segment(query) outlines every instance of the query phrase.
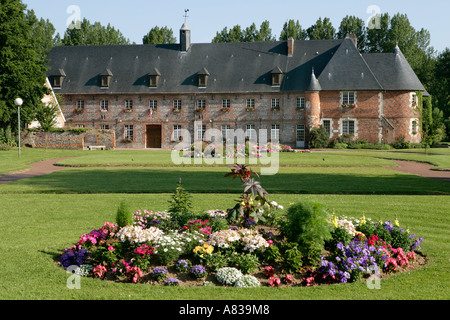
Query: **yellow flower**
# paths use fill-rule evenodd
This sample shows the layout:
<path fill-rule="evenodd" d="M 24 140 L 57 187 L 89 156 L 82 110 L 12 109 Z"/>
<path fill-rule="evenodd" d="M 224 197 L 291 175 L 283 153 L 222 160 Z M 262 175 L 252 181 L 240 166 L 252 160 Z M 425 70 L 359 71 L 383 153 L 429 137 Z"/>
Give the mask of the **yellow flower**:
<path fill-rule="evenodd" d="M 336 229 L 337 227 L 338 229 L 338 223 L 335 215 L 333 212 L 331 221 Z"/>
<path fill-rule="evenodd" d="M 366 222 L 365 215 L 363 215 L 362 219 L 361 217 L 360 225 L 362 225 L 366 224 Z"/>
<path fill-rule="evenodd" d="M 399 223 L 398 219 L 396 219 L 393 224 L 395 226 L 399 227 L 400 226 Z"/>

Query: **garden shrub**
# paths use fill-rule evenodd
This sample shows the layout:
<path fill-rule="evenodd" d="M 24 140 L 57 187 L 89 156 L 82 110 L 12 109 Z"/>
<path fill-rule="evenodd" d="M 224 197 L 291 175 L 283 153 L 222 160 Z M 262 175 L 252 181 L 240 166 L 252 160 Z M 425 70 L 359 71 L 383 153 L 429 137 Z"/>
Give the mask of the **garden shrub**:
<path fill-rule="evenodd" d="M 243 276 L 242 272 L 236 268 L 232 267 L 224 267 L 217 270 L 216 274 L 216 278 L 221 284 L 228 285 L 232 286 L 237 280 Z"/>
<path fill-rule="evenodd" d="M 331 226 L 327 219 L 328 219 L 328 214 L 323 205 L 317 202 L 309 200 L 300 201 L 290 206 L 287 210 L 286 218 L 281 225 L 280 230 L 286 237 L 289 242 L 297 243 L 304 257 L 308 264 L 312 263 L 319 258 L 320 253 L 324 250 L 324 242 L 331 238 Z"/>
<path fill-rule="evenodd" d="M 310 147 L 315 148 L 325 148 L 328 146 L 329 142 L 329 135 L 326 130 L 322 125 L 321 127 L 317 128 L 313 128 L 310 132 Z"/>
<path fill-rule="evenodd" d="M 191 212 L 192 206 L 191 195 L 187 192 L 183 186 L 180 177 L 178 184 L 174 193 L 169 201 L 169 207 L 168 212 L 169 212 L 175 215 L 181 215 Z M 183 220 L 182 225 L 184 222 Z"/>
<path fill-rule="evenodd" d="M 133 213 L 126 202 L 122 201 L 119 206 L 117 211 L 116 218 L 116 223 L 119 228 L 122 228 L 133 223 Z"/>
<path fill-rule="evenodd" d="M 235 287 L 246 287 L 244 288 L 253 287 L 258 287 L 261 285 L 258 279 L 255 277 L 251 275 L 244 275 L 238 279 L 234 284 Z"/>
<path fill-rule="evenodd" d="M 232 254 L 230 258 L 230 263 L 240 270 L 241 270 L 243 274 L 250 274 L 258 270 L 260 264 L 259 260 L 257 256 L 253 254 L 248 253 L 246 254 Z"/>
<path fill-rule="evenodd" d="M 285 272 L 298 272 L 303 264 L 302 258 L 302 254 L 298 247 L 297 243 L 291 243 L 284 242 L 282 245 L 282 252 L 281 257 L 282 255 L 281 264 L 282 270 Z"/>
<path fill-rule="evenodd" d="M 347 245 L 351 241 L 353 237 L 345 228 L 341 227 L 336 227 L 331 233 L 331 239 L 325 241 L 325 248 L 330 251 L 336 249 L 337 244 L 340 243 Z"/>

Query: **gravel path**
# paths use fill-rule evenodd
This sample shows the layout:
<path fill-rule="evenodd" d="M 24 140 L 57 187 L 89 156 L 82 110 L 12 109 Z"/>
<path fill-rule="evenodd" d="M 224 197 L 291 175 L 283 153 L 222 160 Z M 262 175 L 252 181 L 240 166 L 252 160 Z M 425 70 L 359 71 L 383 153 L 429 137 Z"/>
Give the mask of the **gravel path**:
<path fill-rule="evenodd" d="M 67 158 L 61 158 L 57 159 L 51 159 L 38 162 L 30 165 L 33 168 L 23 171 L 2 175 L 0 175 L 0 184 L 4 184 L 10 182 L 42 175 L 53 173 L 53 172 L 65 169 L 65 167 L 57 166 L 53 165 L 56 163 Z"/>
<path fill-rule="evenodd" d="M 397 167 L 390 167 L 390 169 L 394 170 L 408 173 L 418 175 L 423 177 L 435 179 L 443 181 L 450 182 L 450 171 L 444 171 L 430 170 L 434 167 L 428 164 L 410 161 L 391 160 L 399 166 Z"/>

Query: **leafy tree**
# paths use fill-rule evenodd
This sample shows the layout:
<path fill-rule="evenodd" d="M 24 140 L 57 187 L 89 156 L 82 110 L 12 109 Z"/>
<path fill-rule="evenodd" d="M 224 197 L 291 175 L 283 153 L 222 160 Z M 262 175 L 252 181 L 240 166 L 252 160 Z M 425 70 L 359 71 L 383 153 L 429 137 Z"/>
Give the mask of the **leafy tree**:
<path fill-rule="evenodd" d="M 56 30 L 53 25 L 49 20 L 39 19 L 36 16 L 34 10 L 28 10 L 26 14 L 26 21 L 30 24 L 31 28 L 31 40 L 33 41 L 35 50 L 41 57 L 44 61 L 50 51 L 55 45 L 59 45 L 61 41 L 59 34 L 54 35 Z"/>
<path fill-rule="evenodd" d="M 433 108 L 432 101 L 431 97 L 423 97 L 422 118 L 422 142 L 425 146 L 426 149 L 431 146 L 435 143 L 439 143 L 445 136 L 445 128 L 444 121 L 443 112 L 437 108 Z"/>
<path fill-rule="evenodd" d="M 80 24 L 80 28 L 67 28 L 65 32 L 64 36 L 62 40 L 62 45 L 68 46 L 91 45 L 125 45 L 130 44 L 130 41 L 126 38 L 123 35 L 119 30 L 117 30 L 109 24 L 106 27 L 101 25 L 100 22 L 96 22 L 92 25 L 85 17 Z"/>
<path fill-rule="evenodd" d="M 229 30 L 226 26 L 221 32 L 217 32 L 215 36 L 212 41 L 213 43 L 228 42 L 245 42 L 268 41 L 273 41 L 276 39 L 272 34 L 269 21 L 265 20 L 260 26 L 259 31 L 257 28 L 255 23 L 253 23 L 243 31 L 240 25 L 236 25 Z"/>
<path fill-rule="evenodd" d="M 355 34 L 357 39 L 357 48 L 363 53 L 366 49 L 366 43 L 367 33 L 365 25 L 365 22 L 361 19 L 354 16 L 348 16 L 343 18 L 340 25 L 336 35 L 337 39 L 343 39 L 349 34 Z"/>
<path fill-rule="evenodd" d="M 435 62 L 433 73 L 432 85 L 428 89 L 432 97 L 433 105 L 443 111 L 443 116 L 445 119 L 446 126 L 447 138 L 450 139 L 450 49 L 448 47 L 436 57 Z"/>
<path fill-rule="evenodd" d="M 167 26 L 159 28 L 160 27 L 156 26 L 150 30 L 143 38 L 143 44 L 172 44 L 176 43 L 176 39 L 173 34 L 173 30 L 168 28 Z"/>
<path fill-rule="evenodd" d="M 334 39 L 336 34 L 336 31 L 331 22 L 329 18 L 324 18 L 323 21 L 320 17 L 316 22 L 316 23 L 306 30 L 307 35 L 310 40 L 315 40 Z"/>
<path fill-rule="evenodd" d="M 45 84 L 46 80 L 45 75 L 47 69 L 41 55 L 35 50 L 35 42 L 32 38 L 32 29 L 26 18 L 25 11 L 27 7 L 18 0 L 0 0 L 0 127 L 8 127 L 17 128 L 17 106 L 14 105 L 14 100 L 18 97 L 22 98 L 24 102 L 21 108 L 21 122 L 31 122 L 35 116 L 36 106 L 38 106 L 43 96 L 47 91 Z"/>
<path fill-rule="evenodd" d="M 36 120 L 39 122 L 41 130 L 45 133 L 45 151 L 47 151 L 48 139 L 48 134 L 55 126 L 57 122 L 57 117 L 60 111 L 58 105 L 51 103 L 47 104 L 41 103 L 38 107 L 36 111 Z"/>
<path fill-rule="evenodd" d="M 388 40 L 387 39 L 388 32 L 390 19 L 388 14 L 386 13 L 380 15 L 379 20 L 379 24 L 378 28 L 369 28 L 367 31 L 367 45 L 366 52 L 385 52 L 385 44 Z"/>
<path fill-rule="evenodd" d="M 255 23 L 254 23 L 249 27 L 247 27 L 243 33 L 243 41 L 246 42 L 267 41 L 274 41 L 275 37 L 272 35 L 272 31 L 269 25 L 269 21 L 266 20 L 262 22 L 259 31 L 256 27 Z"/>
<path fill-rule="evenodd" d="M 243 42 L 244 40 L 244 35 L 242 30 L 240 26 L 236 25 L 228 31 L 228 28 L 226 27 L 219 33 L 218 31 L 215 36 L 212 41 L 213 43 L 228 42 Z"/>
<path fill-rule="evenodd" d="M 288 21 L 284 23 L 280 36 L 280 40 L 282 41 L 286 41 L 287 40 L 291 37 L 295 40 L 305 40 L 307 37 L 306 31 L 302 29 L 302 28 L 298 20 L 296 21 L 292 20 L 288 20 Z"/>

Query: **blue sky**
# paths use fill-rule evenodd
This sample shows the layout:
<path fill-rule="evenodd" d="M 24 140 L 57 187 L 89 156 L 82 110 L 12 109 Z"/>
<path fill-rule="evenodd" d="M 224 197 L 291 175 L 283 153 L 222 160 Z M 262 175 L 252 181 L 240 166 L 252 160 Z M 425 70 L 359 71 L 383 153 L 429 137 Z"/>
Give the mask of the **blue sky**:
<path fill-rule="evenodd" d="M 262 21 L 268 20 L 273 33 L 278 38 L 284 23 L 290 19 L 298 20 L 303 28 L 308 28 L 320 17 L 329 17 L 337 30 L 343 17 L 347 15 L 353 15 L 367 21 L 375 11 L 371 7 L 384 13 L 388 13 L 392 16 L 397 13 L 403 13 L 407 15 L 411 23 L 416 30 L 423 28 L 431 32 L 431 44 L 436 50 L 441 51 L 450 46 L 450 21 L 448 17 L 450 6 L 449 0 L 341 0 L 281 0 L 277 1 L 271 0 L 229 0 L 225 1 L 183 0 L 168 1 L 138 0 L 23 0 L 29 9 L 33 9 L 39 18 L 49 19 L 62 37 L 67 27 L 67 21 L 78 12 L 69 9 L 75 5 L 82 19 L 86 18 L 92 23 L 98 21 L 104 25 L 110 24 L 121 31 L 125 37 L 138 44 L 142 43 L 143 36 L 154 26 L 166 26 L 174 30 L 174 35 L 178 38 L 178 31 L 184 22 L 184 10 L 189 9 L 187 21 L 191 29 L 193 43 L 204 43 L 211 42 L 217 31 L 221 31 L 225 27 L 229 28 L 235 25 L 240 25 L 243 29 L 254 22 L 258 28 Z"/>

